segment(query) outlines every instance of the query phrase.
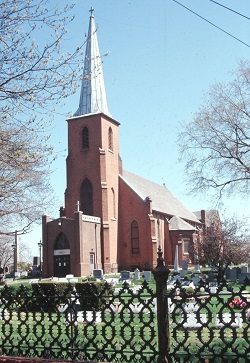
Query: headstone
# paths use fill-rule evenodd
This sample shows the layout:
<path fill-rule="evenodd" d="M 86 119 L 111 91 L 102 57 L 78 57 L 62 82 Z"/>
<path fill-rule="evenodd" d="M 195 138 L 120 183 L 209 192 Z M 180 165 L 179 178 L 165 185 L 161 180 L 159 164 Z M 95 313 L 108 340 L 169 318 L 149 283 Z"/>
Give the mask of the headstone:
<path fill-rule="evenodd" d="M 237 268 L 235 267 L 233 267 L 231 271 L 231 280 L 232 282 L 236 282 L 237 278 Z"/>
<path fill-rule="evenodd" d="M 15 278 L 20 278 L 21 274 L 20 272 L 15 272 L 14 274 Z"/>
<path fill-rule="evenodd" d="M 120 279 L 121 281 L 125 281 L 130 280 L 130 271 L 121 271 L 120 274 Z"/>
<path fill-rule="evenodd" d="M 134 271 L 134 280 L 139 280 L 140 278 L 140 271 L 137 267 Z"/>
<path fill-rule="evenodd" d="M 240 313 L 235 313 L 235 317 L 234 319 L 231 315 L 231 313 L 223 313 L 222 315 L 222 319 L 220 319 L 219 314 L 216 314 L 216 327 L 222 327 L 226 324 L 230 324 L 230 327 L 238 328 L 242 328 L 242 324 L 243 322 L 242 317 Z"/>
<path fill-rule="evenodd" d="M 248 264 L 248 271 L 246 272 L 250 273 L 250 264 Z"/>
<path fill-rule="evenodd" d="M 103 269 L 93 269 L 93 277 L 96 279 L 103 279 Z"/>
<path fill-rule="evenodd" d="M 239 277 L 240 272 L 241 274 L 241 268 L 240 267 L 236 267 L 236 272 L 237 276 L 236 274 L 238 280 Z"/>
<path fill-rule="evenodd" d="M 247 274 L 247 266 L 241 266 L 241 273 L 245 274 L 246 272 Z"/>
<path fill-rule="evenodd" d="M 199 276 L 193 276 L 192 280 L 195 286 L 199 286 L 198 285 L 200 279 L 199 278 Z"/>
<path fill-rule="evenodd" d="M 186 329 L 193 328 L 199 328 L 204 324 L 206 324 L 207 320 L 206 314 L 199 314 L 199 320 L 196 313 L 189 313 L 185 315 L 187 316 L 187 318 L 186 322 L 183 323 L 183 327 Z"/>
<path fill-rule="evenodd" d="M 250 273 L 241 273 L 240 275 L 239 273 L 239 278 L 238 279 L 240 284 L 244 284 L 245 283 L 245 279 L 247 278 L 250 279 Z"/>
<path fill-rule="evenodd" d="M 188 264 L 186 260 L 182 260 L 182 268 L 183 270 L 187 270 L 188 268 Z"/>
<path fill-rule="evenodd" d="M 150 281 L 151 279 L 151 271 L 145 271 L 144 270 L 143 275 L 145 281 Z"/>
<path fill-rule="evenodd" d="M 174 264 L 174 272 L 178 272 L 179 271 L 178 256 L 178 245 L 176 245 L 175 253 Z"/>
<path fill-rule="evenodd" d="M 227 280 L 231 280 L 231 269 L 229 268 L 227 268 L 225 274 Z"/>

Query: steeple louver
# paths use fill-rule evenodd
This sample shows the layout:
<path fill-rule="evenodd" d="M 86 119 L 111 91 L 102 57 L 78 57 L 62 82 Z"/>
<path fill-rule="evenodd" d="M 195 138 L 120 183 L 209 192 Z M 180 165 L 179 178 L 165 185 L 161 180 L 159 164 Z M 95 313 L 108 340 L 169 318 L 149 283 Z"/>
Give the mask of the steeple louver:
<path fill-rule="evenodd" d="M 111 116 L 108 110 L 102 67 L 102 60 L 100 55 L 97 37 L 97 31 L 94 19 L 93 13 L 94 9 L 92 8 L 90 9 L 91 14 L 89 24 L 88 34 L 85 54 L 83 75 L 80 98 L 78 110 L 75 112 L 74 116 L 79 116 L 87 114 L 92 114 L 103 113 L 109 116 Z"/>

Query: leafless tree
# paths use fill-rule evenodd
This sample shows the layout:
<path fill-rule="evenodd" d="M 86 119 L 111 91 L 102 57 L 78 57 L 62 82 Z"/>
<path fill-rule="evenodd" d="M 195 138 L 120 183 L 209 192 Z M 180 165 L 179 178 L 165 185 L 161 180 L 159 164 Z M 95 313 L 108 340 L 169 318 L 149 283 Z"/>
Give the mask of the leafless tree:
<path fill-rule="evenodd" d="M 6 268 L 9 267 L 10 264 L 13 264 L 13 249 L 11 245 L 13 241 L 12 240 L 9 236 L 1 235 L 0 238 L 0 263 L 1 273 L 5 273 L 6 272 Z"/>
<path fill-rule="evenodd" d="M 21 226 L 18 233 L 29 232 L 31 224 L 40 219 L 45 208 L 52 203 L 52 195 L 49 183 L 50 164 L 53 157 L 53 150 L 49 144 L 49 134 L 48 129 L 53 117 L 54 108 L 69 95 L 75 92 L 78 80 L 80 80 L 78 64 L 78 58 L 82 53 L 82 44 L 70 53 L 65 51 L 66 25 L 73 20 L 72 13 L 73 6 L 69 5 L 61 9 L 56 7 L 53 1 L 45 0 L 3 0 L 0 4 L 0 135 L 0 219 L 1 223 L 0 234 L 12 234 L 19 224 Z"/>
<path fill-rule="evenodd" d="M 217 84 L 213 85 L 207 95 L 203 104 L 195 115 L 194 119 L 187 124 L 183 124 L 182 129 L 179 135 L 179 141 L 182 161 L 184 161 L 189 187 L 193 193 L 203 193 L 213 188 L 217 197 L 221 197 L 222 194 L 231 195 L 235 193 L 249 194 L 250 166 L 250 61 L 239 61 L 239 66 L 234 74 L 234 78 L 229 84 Z"/>
<path fill-rule="evenodd" d="M 207 264 L 213 267 L 217 272 L 218 280 L 221 281 L 228 266 L 231 264 L 235 265 L 249 262 L 250 244 L 248 233 L 245 229 L 245 222 L 233 216 L 233 217 L 225 219 L 219 224 L 211 225 L 207 231 L 204 231 L 204 235 L 199 244 L 199 259 L 201 264 Z"/>

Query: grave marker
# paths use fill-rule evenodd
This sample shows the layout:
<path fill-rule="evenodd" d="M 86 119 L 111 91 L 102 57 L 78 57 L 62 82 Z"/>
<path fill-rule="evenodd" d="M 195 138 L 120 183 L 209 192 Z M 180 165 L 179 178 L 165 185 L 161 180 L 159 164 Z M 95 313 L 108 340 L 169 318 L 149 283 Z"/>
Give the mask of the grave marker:
<path fill-rule="evenodd" d="M 93 277 L 96 279 L 103 279 L 103 269 L 93 269 Z"/>

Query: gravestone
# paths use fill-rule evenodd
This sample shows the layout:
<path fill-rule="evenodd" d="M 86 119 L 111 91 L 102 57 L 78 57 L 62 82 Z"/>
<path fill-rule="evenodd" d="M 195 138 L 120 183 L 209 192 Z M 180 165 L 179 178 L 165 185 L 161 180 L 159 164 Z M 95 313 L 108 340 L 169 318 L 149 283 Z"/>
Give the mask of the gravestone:
<path fill-rule="evenodd" d="M 236 267 L 237 277 L 238 279 L 240 272 L 241 274 L 241 268 L 240 267 Z"/>
<path fill-rule="evenodd" d="M 248 264 L 248 271 L 246 272 L 250 273 L 250 264 Z"/>
<path fill-rule="evenodd" d="M 144 271 L 143 273 L 143 277 L 145 281 L 150 281 L 151 279 L 151 271 Z"/>
<path fill-rule="evenodd" d="M 225 274 L 227 280 L 231 280 L 231 269 L 229 268 L 227 268 Z"/>
<path fill-rule="evenodd" d="M 137 267 L 134 271 L 134 280 L 139 280 L 140 278 L 140 271 Z"/>
<path fill-rule="evenodd" d="M 243 284 L 247 275 L 246 273 L 240 273 L 238 277 L 238 282 L 241 284 Z"/>
<path fill-rule="evenodd" d="M 93 269 L 93 277 L 96 279 L 103 279 L 103 269 Z"/>
<path fill-rule="evenodd" d="M 120 274 L 120 279 L 121 281 L 125 281 L 130 280 L 130 271 L 121 271 Z"/>
<path fill-rule="evenodd" d="M 241 266 L 241 273 L 246 274 L 247 272 L 247 266 Z"/>
<path fill-rule="evenodd" d="M 188 268 L 188 264 L 186 260 L 182 260 L 182 268 L 183 270 L 187 270 Z"/>
<path fill-rule="evenodd" d="M 232 282 L 236 282 L 237 278 L 238 278 L 237 275 L 237 268 L 235 267 L 233 267 L 231 271 L 231 280 Z"/>
<path fill-rule="evenodd" d="M 200 281 L 199 276 L 194 276 L 193 275 L 192 280 L 195 286 L 198 286 L 199 281 L 199 279 Z"/>

